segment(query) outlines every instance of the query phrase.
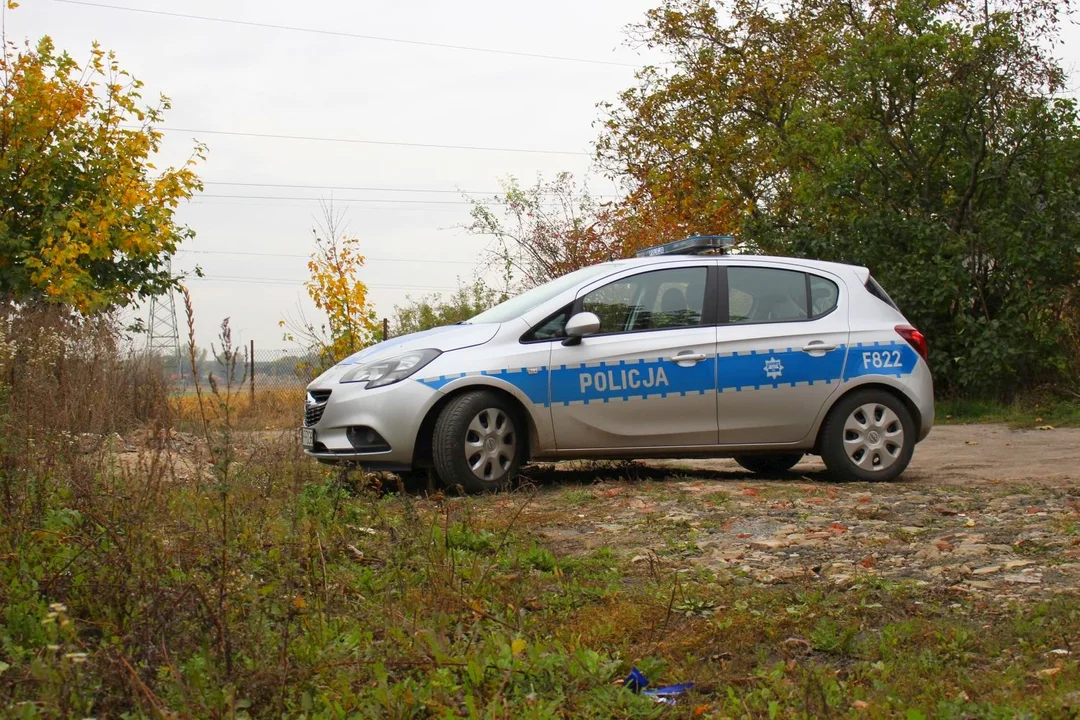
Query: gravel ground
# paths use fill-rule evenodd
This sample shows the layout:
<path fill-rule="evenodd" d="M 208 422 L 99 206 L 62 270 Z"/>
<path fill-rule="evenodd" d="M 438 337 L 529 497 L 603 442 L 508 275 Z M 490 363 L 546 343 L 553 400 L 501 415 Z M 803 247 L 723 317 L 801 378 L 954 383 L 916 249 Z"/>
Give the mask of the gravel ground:
<path fill-rule="evenodd" d="M 913 463 L 901 481 L 888 484 L 839 484 L 828 482 L 819 460 L 805 460 L 787 478 L 763 479 L 748 474 L 731 461 L 664 461 L 622 473 L 590 470 L 540 471 L 533 473 L 541 488 L 519 519 L 561 553 L 578 553 L 607 545 L 636 562 L 688 570 L 705 569 L 734 582 L 773 584 L 803 579 L 840 585 L 872 577 L 945 587 L 961 595 L 1023 600 L 1080 589 L 1080 428 L 1020 431 L 993 425 L 940 426 L 917 448 Z M 493 503 L 493 509 L 519 502 L 506 497 Z"/>

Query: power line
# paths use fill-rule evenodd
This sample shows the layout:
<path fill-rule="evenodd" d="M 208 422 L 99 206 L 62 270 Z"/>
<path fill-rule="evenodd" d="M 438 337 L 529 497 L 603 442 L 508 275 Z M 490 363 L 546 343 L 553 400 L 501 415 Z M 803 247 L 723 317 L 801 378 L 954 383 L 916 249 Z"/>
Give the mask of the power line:
<path fill-rule="evenodd" d="M 167 127 L 155 127 L 152 129 L 163 132 L 175 132 L 269 139 L 357 144 L 385 146 L 496 152 L 515 153 L 571 155 L 589 156 L 590 153 L 579 151 L 536 149 L 425 143 L 326 137 L 232 131 Z M 142 129 L 142 126 L 129 125 L 125 129 Z M 56 2 L 74 2 L 74 0 L 52 0 Z"/>
<path fill-rule="evenodd" d="M 179 254 L 189 253 L 194 254 L 240 256 L 293 258 L 308 259 L 309 255 L 283 253 L 249 252 L 243 251 L 230 251 L 196 250 L 180 249 Z M 384 258 L 365 255 L 365 261 L 420 263 L 443 264 L 461 264 L 475 266 L 479 264 L 478 262 L 459 260 L 446 260 L 403 258 Z"/>
<path fill-rule="evenodd" d="M 212 181 L 203 181 L 203 185 L 212 185 L 246 187 L 257 187 L 276 188 L 363 191 L 403 193 L 431 193 L 476 194 L 480 195 L 491 194 L 498 194 L 493 192 L 465 191 L 453 189 L 427 189 L 380 187 L 329 185 L 305 184 L 287 184 L 258 182 Z"/>
<path fill-rule="evenodd" d="M 423 204 L 438 205 L 473 205 L 473 202 L 465 200 L 424 200 L 402 199 L 356 198 L 333 198 L 334 202 L 363 203 Z M 326 199 L 316 197 L 252 195 L 240 195 L 201 193 L 197 197 L 204 198 L 229 199 L 245 199 L 299 201 L 320 202 Z"/>
<path fill-rule="evenodd" d="M 303 203 L 291 203 L 287 201 L 275 203 L 240 201 L 233 202 L 229 201 L 206 201 L 192 200 L 186 204 L 190 206 L 224 207 L 261 208 L 286 209 L 302 209 L 310 205 Z M 362 207 L 362 212 L 385 211 L 391 211 L 401 213 L 429 213 L 433 212 L 450 213 L 460 212 L 459 208 L 449 207 L 431 207 L 415 208 L 407 206 L 369 206 Z"/>
<path fill-rule="evenodd" d="M 242 187 L 254 187 L 296 189 L 332 190 L 361 191 L 397 193 L 413 193 L 420 194 L 433 193 L 479 195 L 503 195 L 506 190 L 496 190 L 480 191 L 439 188 L 405 188 L 335 185 L 270 183 L 264 182 L 210 181 L 203 181 L 203 185 L 212 185 Z M 604 198 L 619 197 L 616 195 L 608 195 L 598 194 L 591 197 Z"/>
<path fill-rule="evenodd" d="M 295 286 L 304 286 L 305 281 L 275 278 L 227 276 L 204 275 L 187 277 L 185 281 L 195 281 L 206 280 L 224 282 L 256 284 L 271 284 Z M 440 290 L 457 290 L 458 287 L 429 285 L 374 284 L 364 282 L 365 286 L 369 288 L 384 289 L 419 290 L 427 291 Z"/>
<path fill-rule="evenodd" d="M 232 19 L 120 6 L 79 0 L 52 0 L 60 3 L 144 14 L 245 26 L 348 38 L 437 48 L 539 59 L 633 68 L 640 67 L 635 64 L 606 60 L 555 55 L 423 41 L 329 30 Z"/>

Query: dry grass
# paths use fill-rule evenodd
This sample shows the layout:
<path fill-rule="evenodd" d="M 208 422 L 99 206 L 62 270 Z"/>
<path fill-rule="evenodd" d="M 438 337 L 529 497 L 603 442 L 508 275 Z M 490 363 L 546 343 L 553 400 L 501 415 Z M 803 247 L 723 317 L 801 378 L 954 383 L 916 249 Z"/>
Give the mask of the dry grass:
<path fill-rule="evenodd" d="M 304 390 L 299 388 L 294 390 L 256 390 L 254 397 L 242 388 L 232 400 L 234 428 L 243 431 L 272 430 L 283 430 L 299 427 L 303 421 Z M 170 397 L 169 402 L 175 416 L 178 429 L 190 430 L 199 428 L 200 424 L 199 398 L 193 394 Z"/>

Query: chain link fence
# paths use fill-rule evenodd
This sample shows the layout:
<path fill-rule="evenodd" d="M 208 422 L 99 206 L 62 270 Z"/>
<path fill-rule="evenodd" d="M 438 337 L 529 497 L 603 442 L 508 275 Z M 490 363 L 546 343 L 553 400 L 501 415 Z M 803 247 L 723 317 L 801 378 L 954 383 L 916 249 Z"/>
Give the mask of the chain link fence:
<path fill-rule="evenodd" d="M 258 348 L 253 342 L 238 349 L 233 367 L 226 366 L 207 349 L 199 349 L 196 354 L 194 374 L 190 357 L 185 353 L 181 356 L 157 352 L 146 356 L 149 362 L 160 365 L 160 374 L 166 381 L 180 427 L 198 428 L 203 409 L 216 407 L 227 396 L 232 411 L 231 420 L 237 429 L 260 430 L 293 428 L 302 424 L 305 388 L 320 371 L 318 359 L 314 354 L 300 350 Z M 203 403 L 201 411 L 196 391 L 196 380 L 202 393 Z M 212 393 L 215 385 L 219 395 Z"/>
<path fill-rule="evenodd" d="M 319 360 L 314 354 L 301 350 L 257 348 L 252 342 L 238 350 L 235 364 L 231 368 L 214 357 L 209 350 L 201 349 L 197 352 L 194 373 L 190 357 L 184 354 L 174 358 L 157 353 L 149 359 L 161 365 L 170 388 L 176 394 L 184 394 L 194 391 L 196 378 L 201 387 L 208 390 L 211 384 L 211 377 L 222 390 L 231 382 L 234 394 L 244 390 L 250 394 L 278 391 L 302 391 L 320 371 Z"/>

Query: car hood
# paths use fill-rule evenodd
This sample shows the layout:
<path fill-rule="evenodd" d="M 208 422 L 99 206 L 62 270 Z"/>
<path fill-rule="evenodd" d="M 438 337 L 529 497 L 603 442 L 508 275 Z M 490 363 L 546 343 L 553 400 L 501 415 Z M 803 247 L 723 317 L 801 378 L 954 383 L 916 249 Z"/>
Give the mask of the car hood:
<path fill-rule="evenodd" d="M 498 323 L 486 324 L 462 324 L 438 327 L 388 340 L 366 348 L 343 360 L 338 367 L 370 362 L 381 358 L 413 351 L 431 348 L 446 352 L 484 344 L 494 337 L 499 327 Z"/>

